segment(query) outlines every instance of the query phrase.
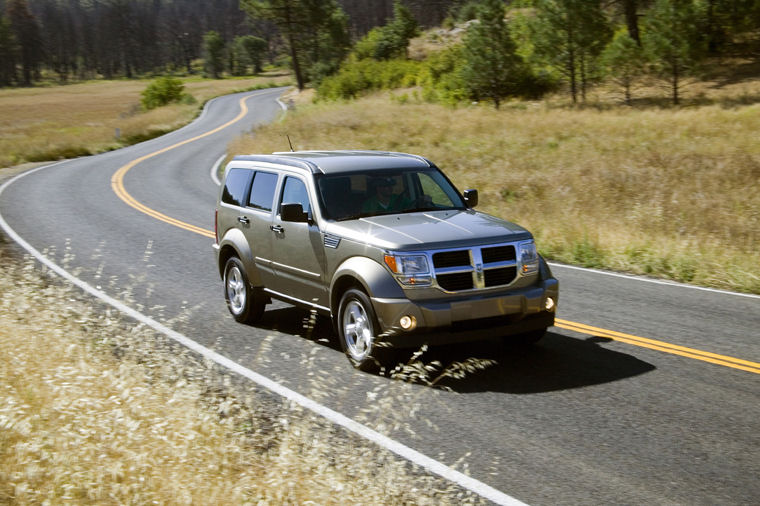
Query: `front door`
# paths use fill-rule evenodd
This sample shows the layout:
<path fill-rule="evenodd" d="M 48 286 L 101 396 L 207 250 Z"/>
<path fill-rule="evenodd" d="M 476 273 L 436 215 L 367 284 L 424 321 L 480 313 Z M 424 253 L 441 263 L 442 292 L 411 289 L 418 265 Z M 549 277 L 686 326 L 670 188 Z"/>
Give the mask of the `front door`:
<path fill-rule="evenodd" d="M 297 176 L 286 176 L 282 186 L 272 223 L 272 264 L 277 278 L 276 291 L 298 300 L 325 308 L 329 307 L 327 292 L 324 279 L 325 267 L 325 254 L 319 229 L 312 219 L 305 223 L 282 221 L 279 211 L 280 205 L 284 203 L 299 203 L 310 218 L 312 206 L 305 182 Z"/>

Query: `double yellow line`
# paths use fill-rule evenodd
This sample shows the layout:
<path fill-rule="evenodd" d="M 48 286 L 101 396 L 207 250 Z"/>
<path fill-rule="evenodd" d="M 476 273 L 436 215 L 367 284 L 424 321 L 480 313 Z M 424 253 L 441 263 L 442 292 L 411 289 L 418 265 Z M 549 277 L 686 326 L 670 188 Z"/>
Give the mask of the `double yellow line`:
<path fill-rule="evenodd" d="M 561 328 L 593 336 L 606 338 L 621 342 L 698 360 L 754 373 L 760 374 L 760 363 L 753 362 L 672 344 L 661 341 L 650 339 L 564 320 L 556 319 L 555 326 Z"/>
<path fill-rule="evenodd" d="M 659 351 L 758 374 L 760 374 L 760 363 L 753 362 L 672 344 L 660 341 L 627 334 L 560 319 L 556 319 L 555 326 L 561 328 L 589 335 L 607 338 L 624 343 Z M 112 177 L 112 187 L 117 196 L 128 205 L 141 212 L 156 219 L 176 227 L 210 238 L 215 238 L 215 234 L 211 231 L 187 223 L 168 216 L 148 207 L 134 199 L 127 191 L 124 186 L 124 178 L 128 171 L 140 163 L 151 158 L 216 133 L 241 120 L 248 112 L 246 101 L 254 95 L 249 95 L 240 99 L 239 103 L 241 111 L 234 119 L 214 129 L 199 135 L 138 158 L 121 167 Z"/>
<path fill-rule="evenodd" d="M 116 195 L 128 205 L 141 212 L 156 219 L 185 230 L 210 238 L 215 238 L 215 234 L 211 231 L 192 225 L 168 216 L 148 207 L 134 199 L 127 191 L 124 185 L 124 178 L 128 171 L 140 163 L 151 158 L 167 152 L 181 146 L 185 145 L 214 134 L 240 121 L 248 112 L 246 101 L 254 95 L 248 95 L 240 99 L 239 103 L 241 111 L 235 118 L 220 126 L 195 137 L 177 143 L 136 159 L 118 169 L 114 174 L 111 181 L 112 188 Z"/>

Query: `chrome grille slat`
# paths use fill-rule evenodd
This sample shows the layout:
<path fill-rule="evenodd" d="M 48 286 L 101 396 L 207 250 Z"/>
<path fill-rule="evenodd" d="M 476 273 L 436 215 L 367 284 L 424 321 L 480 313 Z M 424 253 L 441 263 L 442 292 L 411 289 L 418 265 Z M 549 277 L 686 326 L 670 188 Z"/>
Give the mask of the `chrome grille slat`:
<path fill-rule="evenodd" d="M 434 279 L 439 287 L 448 292 L 456 292 L 489 288 L 501 286 L 507 286 L 517 279 L 517 273 L 516 244 L 512 243 L 431 252 Z"/>
<path fill-rule="evenodd" d="M 470 265 L 466 265 L 468 266 L 463 266 L 451 267 L 435 269 L 436 274 L 439 275 L 447 274 L 462 273 L 466 272 L 470 273 L 474 271 L 474 268 Z"/>

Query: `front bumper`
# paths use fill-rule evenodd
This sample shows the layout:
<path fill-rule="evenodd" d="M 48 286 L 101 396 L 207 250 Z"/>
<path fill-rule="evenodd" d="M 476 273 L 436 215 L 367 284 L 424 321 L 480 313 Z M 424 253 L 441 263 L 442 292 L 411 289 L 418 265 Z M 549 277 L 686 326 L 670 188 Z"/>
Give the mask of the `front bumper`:
<path fill-rule="evenodd" d="M 551 278 L 542 281 L 537 285 L 517 290 L 490 295 L 469 296 L 461 299 L 446 299 L 424 302 L 401 299 L 372 298 L 372 302 L 380 324 L 387 340 L 400 347 L 417 346 L 425 343 L 440 344 L 484 339 L 517 334 L 544 329 L 554 324 L 554 311 L 545 311 L 546 299 L 551 296 L 556 303 L 558 299 L 558 281 Z M 413 331 L 404 331 L 398 323 L 402 316 L 410 316 L 416 318 L 417 326 Z"/>

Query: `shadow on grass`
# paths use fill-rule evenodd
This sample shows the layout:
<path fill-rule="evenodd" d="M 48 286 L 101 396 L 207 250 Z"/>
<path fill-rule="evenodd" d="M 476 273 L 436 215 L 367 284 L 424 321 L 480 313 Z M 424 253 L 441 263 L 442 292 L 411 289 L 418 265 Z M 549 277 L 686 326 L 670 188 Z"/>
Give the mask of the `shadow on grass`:
<path fill-rule="evenodd" d="M 472 358 L 495 361 L 496 365 L 459 379 L 444 378 L 436 384 L 460 393 L 497 392 L 517 394 L 531 394 L 584 387 L 616 381 L 650 372 L 656 368 L 652 365 L 627 354 L 608 349 L 603 346 L 609 339 L 593 337 L 583 339 L 571 337 L 554 328 L 538 344 L 531 346 L 519 346 L 500 339 L 432 347 L 420 358 L 426 363 L 437 361 L 444 366 Z M 340 346 L 329 319 L 322 317 L 311 318 L 310 312 L 293 307 L 286 307 L 266 311 L 258 327 L 307 338 L 342 354 Z M 414 350 L 403 350 L 400 354 L 402 359 L 409 356 Z"/>

